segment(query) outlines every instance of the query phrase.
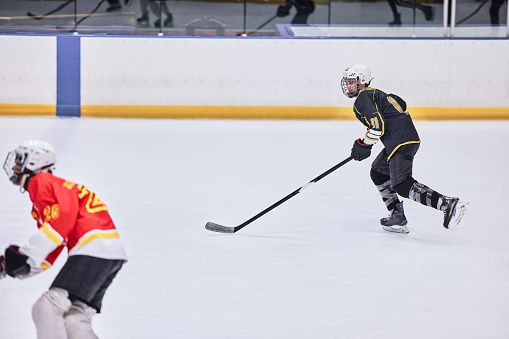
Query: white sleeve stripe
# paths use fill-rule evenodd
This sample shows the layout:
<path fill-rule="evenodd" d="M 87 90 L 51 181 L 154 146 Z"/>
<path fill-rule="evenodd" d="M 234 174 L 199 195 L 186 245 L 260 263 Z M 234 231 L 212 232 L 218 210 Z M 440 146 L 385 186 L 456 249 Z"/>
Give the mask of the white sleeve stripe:
<path fill-rule="evenodd" d="M 370 128 L 367 132 L 367 135 L 371 135 L 375 137 L 379 137 L 383 134 L 381 133 L 383 132 L 375 130 L 371 129 Z"/>
<path fill-rule="evenodd" d="M 20 247 L 20 252 L 26 255 L 34 261 L 35 265 L 40 266 L 45 260 L 48 255 L 58 247 L 56 242 L 47 235 L 48 229 L 41 227 L 38 232 L 29 238 L 25 244 Z"/>

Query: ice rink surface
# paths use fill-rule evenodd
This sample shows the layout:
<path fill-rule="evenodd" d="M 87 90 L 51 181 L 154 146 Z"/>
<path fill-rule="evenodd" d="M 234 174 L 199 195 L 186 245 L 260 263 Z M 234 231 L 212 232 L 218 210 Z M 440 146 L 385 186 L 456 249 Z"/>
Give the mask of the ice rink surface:
<path fill-rule="evenodd" d="M 369 177 L 370 160 L 349 163 L 237 233 L 229 235 L 209 232 L 203 227 L 209 221 L 229 226 L 240 224 L 350 155 L 352 140 L 363 136 L 365 128 L 358 121 L 139 120 L 32 118 L 0 118 L 0 157 L 26 139 L 43 139 L 55 145 L 58 159 L 55 175 L 87 186 L 106 203 L 123 239 L 130 259 L 106 293 L 102 314 L 95 316 L 94 327 L 100 338 L 269 339 L 374 339 L 509 338 L 509 257 L 507 209 L 509 145 L 505 140 L 509 127 L 509 121 L 415 121 L 422 143 L 414 164 L 414 178 L 442 193 L 471 201 L 461 225 L 453 231 L 442 228 L 442 213 L 405 199 L 409 235 L 383 232 L 378 221 L 388 213 Z M 31 318 L 31 305 L 47 289 L 66 259 L 64 254 L 51 270 L 22 281 L 7 277 L 1 281 L 0 338 L 36 338 Z M 0 182 L 0 248 L 24 242 L 35 230 L 29 195 L 20 193 L 5 175 Z M 375 145 L 374 154 L 383 148 Z"/>

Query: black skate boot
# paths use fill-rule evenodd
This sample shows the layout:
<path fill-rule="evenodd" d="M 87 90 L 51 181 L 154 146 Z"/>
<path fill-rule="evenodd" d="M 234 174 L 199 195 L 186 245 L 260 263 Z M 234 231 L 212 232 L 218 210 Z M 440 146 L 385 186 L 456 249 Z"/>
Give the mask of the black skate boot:
<path fill-rule="evenodd" d="M 164 21 L 163 24 L 165 28 L 169 28 L 174 27 L 173 22 L 173 17 L 171 13 L 170 13 Z M 157 19 L 154 23 L 154 27 L 160 28 L 161 27 L 161 23 L 160 19 Z"/>
<path fill-rule="evenodd" d="M 441 199 L 440 210 L 442 210 L 444 214 L 444 221 L 443 226 L 451 230 L 457 227 L 463 216 L 468 206 L 469 202 L 467 201 L 462 201 L 458 198 L 454 197 L 448 197 L 444 196 L 439 199 Z"/>
<path fill-rule="evenodd" d="M 402 25 L 401 18 L 401 14 L 399 13 L 394 15 L 394 19 L 391 23 L 390 21 L 389 24 L 391 26 L 399 25 Z"/>
<path fill-rule="evenodd" d="M 425 17 L 426 21 L 433 21 L 435 16 L 435 11 L 434 7 L 428 6 L 424 6 L 422 10 Z"/>
<path fill-rule="evenodd" d="M 401 233 L 405 234 L 409 233 L 408 227 L 406 226 L 407 220 L 404 214 L 403 202 L 397 203 L 395 209 L 392 210 L 387 218 L 382 218 L 380 221 L 383 229 L 390 232 Z"/>
<path fill-rule="evenodd" d="M 139 26 L 144 27 L 148 27 L 149 25 L 149 17 L 148 13 L 143 13 L 141 17 L 136 20 Z"/>

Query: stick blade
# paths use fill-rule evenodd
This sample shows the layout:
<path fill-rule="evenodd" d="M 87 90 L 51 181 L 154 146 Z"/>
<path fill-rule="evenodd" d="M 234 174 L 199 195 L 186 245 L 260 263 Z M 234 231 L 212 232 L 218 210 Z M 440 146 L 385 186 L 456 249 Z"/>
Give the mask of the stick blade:
<path fill-rule="evenodd" d="M 205 227 L 205 228 L 210 231 L 222 233 L 235 233 L 235 227 L 229 227 L 220 225 L 215 223 L 209 222 L 208 221 Z"/>
<path fill-rule="evenodd" d="M 44 17 L 35 14 L 31 12 L 27 12 L 27 16 L 35 20 L 40 20 Z"/>

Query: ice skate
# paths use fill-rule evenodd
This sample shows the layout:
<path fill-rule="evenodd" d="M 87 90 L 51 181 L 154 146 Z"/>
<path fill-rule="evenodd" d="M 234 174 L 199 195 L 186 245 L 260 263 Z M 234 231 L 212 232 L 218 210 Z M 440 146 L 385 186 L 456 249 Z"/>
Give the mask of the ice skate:
<path fill-rule="evenodd" d="M 172 14 L 169 14 L 166 19 L 165 19 L 163 23 L 164 27 L 169 28 L 174 27 L 173 22 L 173 18 Z M 154 27 L 160 28 L 161 26 L 161 21 L 162 20 L 158 19 L 154 22 Z"/>
<path fill-rule="evenodd" d="M 433 7 L 429 6 L 425 6 L 422 10 L 425 17 L 426 21 L 433 21 L 435 16 L 435 10 Z"/>
<path fill-rule="evenodd" d="M 451 230 L 456 228 L 460 222 L 468 206 L 469 202 L 460 200 L 459 198 L 443 197 L 442 202 L 440 208 L 444 213 L 444 221 L 443 226 Z"/>
<path fill-rule="evenodd" d="M 404 214 L 403 202 L 399 202 L 401 203 L 396 204 L 396 208 L 391 211 L 390 212 L 389 216 L 380 220 L 383 229 L 389 232 L 399 233 L 403 233 L 405 234 L 409 233 L 408 227 L 406 226 L 407 222 L 406 216 Z"/>
<path fill-rule="evenodd" d="M 401 25 L 402 24 L 401 19 L 401 14 L 399 13 L 394 15 L 394 19 L 391 23 L 390 21 L 389 24 L 391 26 L 397 25 Z"/>
<path fill-rule="evenodd" d="M 136 20 L 138 25 L 142 27 L 149 27 L 149 18 L 148 13 L 143 13 L 141 17 Z"/>

